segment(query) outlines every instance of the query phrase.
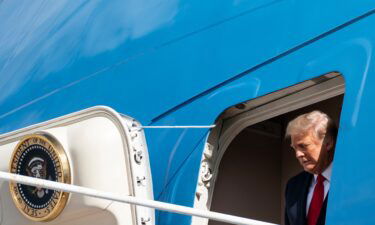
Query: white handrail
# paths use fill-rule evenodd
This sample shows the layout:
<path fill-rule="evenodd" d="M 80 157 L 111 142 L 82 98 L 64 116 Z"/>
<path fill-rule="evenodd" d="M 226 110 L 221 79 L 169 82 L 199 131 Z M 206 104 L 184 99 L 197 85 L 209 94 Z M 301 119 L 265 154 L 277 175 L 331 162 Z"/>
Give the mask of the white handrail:
<path fill-rule="evenodd" d="M 0 179 L 14 182 L 27 185 L 35 186 L 66 192 L 80 194 L 98 198 L 120 202 L 125 203 L 138 205 L 157 209 L 176 213 L 195 216 L 224 222 L 233 224 L 246 225 L 273 225 L 273 224 L 255 220 L 209 211 L 192 208 L 153 200 L 143 199 L 131 196 L 124 196 L 88 188 L 46 180 L 0 171 Z"/>

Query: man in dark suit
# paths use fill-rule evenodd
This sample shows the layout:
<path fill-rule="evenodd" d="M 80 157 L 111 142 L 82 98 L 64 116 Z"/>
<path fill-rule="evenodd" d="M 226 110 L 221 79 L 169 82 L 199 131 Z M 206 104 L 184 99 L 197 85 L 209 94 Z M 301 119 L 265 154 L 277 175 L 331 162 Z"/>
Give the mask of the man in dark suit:
<path fill-rule="evenodd" d="M 337 128 L 331 119 L 325 114 L 319 111 L 313 111 L 299 116 L 290 122 L 287 127 L 286 136 L 291 138 L 291 147 L 294 149 L 296 156 L 304 171 L 289 180 L 286 187 L 285 194 L 285 225 L 324 225 L 325 221 L 327 202 L 327 198 L 330 185 L 332 166 L 332 162 L 334 154 L 334 149 L 337 133 Z"/>

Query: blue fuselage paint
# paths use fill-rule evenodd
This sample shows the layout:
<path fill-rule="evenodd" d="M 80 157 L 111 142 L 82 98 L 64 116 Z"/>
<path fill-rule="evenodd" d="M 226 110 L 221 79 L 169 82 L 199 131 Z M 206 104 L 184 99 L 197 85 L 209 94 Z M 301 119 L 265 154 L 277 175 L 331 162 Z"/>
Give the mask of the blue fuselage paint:
<path fill-rule="evenodd" d="M 235 104 L 258 97 L 332 71 L 339 71 L 345 78 L 346 92 L 342 111 L 332 187 L 327 220 L 327 224 L 375 224 L 375 217 L 372 212 L 375 204 L 375 181 L 372 174 L 374 168 L 371 135 L 374 124 L 372 117 L 375 113 L 375 105 L 371 103 L 375 95 L 373 47 L 375 43 L 374 1 L 327 1 L 259 0 L 252 1 L 240 0 L 225 1 L 171 0 L 164 1 L 158 0 L 114 1 L 41 1 L 29 2 L 1 1 L 0 6 L 0 126 L 1 134 L 96 105 L 107 105 L 122 113 L 140 120 L 143 125 L 212 125 L 221 112 Z M 155 199 L 192 206 L 203 146 L 209 130 L 182 129 L 158 130 L 146 130 L 149 147 Z M 167 213 L 158 213 L 158 224 L 190 224 L 190 217 Z"/>

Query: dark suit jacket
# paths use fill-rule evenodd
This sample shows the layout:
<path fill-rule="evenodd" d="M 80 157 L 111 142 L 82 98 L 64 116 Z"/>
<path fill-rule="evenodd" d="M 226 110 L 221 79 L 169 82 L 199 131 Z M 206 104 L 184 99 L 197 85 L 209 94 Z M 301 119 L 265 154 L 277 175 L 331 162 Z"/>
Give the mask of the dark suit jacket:
<path fill-rule="evenodd" d="M 288 181 L 285 193 L 285 225 L 303 225 L 307 224 L 306 215 L 306 207 L 308 191 L 313 177 L 313 175 L 305 171 L 292 178 Z M 318 221 L 317 220 L 317 225 L 324 225 L 325 223 L 326 211 L 328 194 L 323 204 Z"/>

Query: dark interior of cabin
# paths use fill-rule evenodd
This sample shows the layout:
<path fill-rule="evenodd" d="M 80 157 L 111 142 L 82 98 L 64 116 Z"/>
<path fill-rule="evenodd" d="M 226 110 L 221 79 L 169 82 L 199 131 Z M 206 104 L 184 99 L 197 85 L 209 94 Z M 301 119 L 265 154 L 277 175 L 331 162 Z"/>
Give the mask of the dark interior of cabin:
<path fill-rule="evenodd" d="M 343 99 L 343 95 L 340 95 L 273 118 L 248 127 L 241 132 L 231 143 L 225 152 L 219 167 L 219 173 L 216 182 L 214 192 L 212 197 L 211 210 L 268 222 L 280 224 L 284 224 L 284 188 L 288 179 L 298 173 L 302 170 L 295 156 L 294 152 L 290 147 L 290 141 L 284 138 L 284 132 L 288 122 L 300 114 L 316 110 L 320 110 L 326 113 L 338 124 Z M 227 224 L 222 222 L 210 221 L 208 225 L 218 225 Z"/>

